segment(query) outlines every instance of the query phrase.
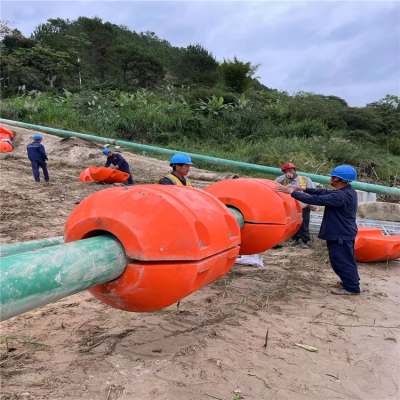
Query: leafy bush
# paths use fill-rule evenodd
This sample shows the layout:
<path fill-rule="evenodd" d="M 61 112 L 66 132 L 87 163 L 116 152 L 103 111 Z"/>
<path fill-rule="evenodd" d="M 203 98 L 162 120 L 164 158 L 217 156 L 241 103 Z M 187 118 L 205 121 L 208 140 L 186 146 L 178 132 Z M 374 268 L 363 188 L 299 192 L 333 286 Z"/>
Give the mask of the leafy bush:
<path fill-rule="evenodd" d="M 224 98 L 222 97 L 217 98 L 216 96 L 212 96 L 212 99 L 208 98 L 207 102 L 201 99 L 199 103 L 196 103 L 192 105 L 194 111 L 199 111 L 206 115 L 221 116 L 227 113 L 232 112 L 234 108 L 232 104 L 228 103 L 229 104 L 224 104 Z"/>
<path fill-rule="evenodd" d="M 314 120 L 310 120 L 306 119 L 306 120 L 296 123 L 292 123 L 287 125 L 284 130 L 285 137 L 297 137 L 306 138 L 322 136 L 327 136 L 328 132 L 327 128 L 322 122 Z"/>

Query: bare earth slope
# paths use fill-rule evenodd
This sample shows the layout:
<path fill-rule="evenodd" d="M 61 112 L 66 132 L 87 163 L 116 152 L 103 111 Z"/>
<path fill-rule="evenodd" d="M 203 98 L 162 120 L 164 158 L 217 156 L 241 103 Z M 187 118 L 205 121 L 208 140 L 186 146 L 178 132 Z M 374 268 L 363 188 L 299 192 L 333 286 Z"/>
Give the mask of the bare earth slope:
<path fill-rule="evenodd" d="M 1 323 L 1 399 L 49 399 L 138 400 L 276 399 L 299 400 L 340 399 L 379 400 L 400 399 L 399 335 L 400 315 L 400 262 L 359 264 L 363 292 L 362 296 L 350 298 L 330 295 L 329 290 L 337 280 L 330 268 L 324 244 L 315 238 L 309 250 L 287 247 L 262 254 L 265 267 L 246 267 L 237 265 L 219 281 L 183 299 L 178 309 L 175 305 L 155 313 L 133 314 L 111 308 L 84 292 Z M 25 147 L 32 139 L 33 131 L 9 127 L 16 132 L 16 150 L 11 154 L 0 153 L 1 171 L 1 244 L 62 235 L 65 221 L 77 203 L 90 194 L 110 186 L 78 182 L 79 173 L 90 165 L 101 166 L 104 162 L 100 146 L 78 139 L 63 139 L 42 133 L 49 157 L 49 170 L 52 183 L 34 183 Z M 154 183 L 169 170 L 167 162 L 123 152 L 131 166 L 135 183 Z M 294 344 L 314 345 L 319 350 L 312 353 Z M 212 182 L 194 180 L 195 186 L 203 188 Z M 208 172 L 197 171 L 200 177 Z"/>

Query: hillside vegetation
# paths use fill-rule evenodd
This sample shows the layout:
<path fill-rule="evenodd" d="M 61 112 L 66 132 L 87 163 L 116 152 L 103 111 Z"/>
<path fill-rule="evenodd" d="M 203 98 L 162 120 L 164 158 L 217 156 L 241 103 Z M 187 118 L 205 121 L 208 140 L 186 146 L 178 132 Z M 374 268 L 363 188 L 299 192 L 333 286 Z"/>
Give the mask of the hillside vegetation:
<path fill-rule="evenodd" d="M 351 107 L 340 97 L 304 92 L 291 94 L 266 87 L 255 77 L 258 66 L 236 58 L 220 62 L 200 44 L 192 44 L 184 48 L 175 47 L 152 32 L 139 33 L 95 18 L 81 17 L 74 21 L 53 18 L 36 27 L 30 38 L 25 37 L 6 22 L 2 22 L 1 99 L 2 118 L 144 143 L 213 156 L 278 167 L 287 160 L 297 164 L 299 170 L 321 174 L 327 173 L 334 165 L 347 163 L 357 167 L 361 180 L 399 186 L 400 164 L 400 98 L 391 94 L 363 107 Z"/>

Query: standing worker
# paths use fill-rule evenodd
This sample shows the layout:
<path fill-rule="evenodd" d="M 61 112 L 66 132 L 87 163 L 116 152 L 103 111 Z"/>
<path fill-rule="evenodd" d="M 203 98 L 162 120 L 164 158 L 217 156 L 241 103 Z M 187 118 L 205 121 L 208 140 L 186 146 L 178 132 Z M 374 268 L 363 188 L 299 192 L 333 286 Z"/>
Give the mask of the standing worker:
<path fill-rule="evenodd" d="M 275 182 L 282 184 L 283 186 L 290 185 L 298 186 L 304 188 L 315 188 L 311 179 L 305 176 L 301 176 L 297 175 L 296 168 L 295 164 L 289 163 L 284 163 L 281 168 L 281 169 L 284 174 L 275 179 Z M 301 239 L 301 246 L 304 250 L 308 248 L 307 242 L 311 240 L 309 231 L 310 217 L 311 210 L 315 211 L 318 207 L 307 204 L 302 210 L 302 214 L 303 218 L 302 224 L 296 233 L 292 237 L 293 241 L 291 246 L 299 244 Z M 275 248 L 281 247 L 279 244 Z"/>
<path fill-rule="evenodd" d="M 49 177 L 46 163 L 48 160 L 44 147 L 41 143 L 43 139 L 41 135 L 34 135 L 33 137 L 34 141 L 27 146 L 27 151 L 29 160 L 31 161 L 32 171 L 36 182 L 40 182 L 40 178 L 39 167 L 41 167 L 43 172 L 45 181 L 49 183 Z"/>
<path fill-rule="evenodd" d="M 356 179 L 357 175 L 356 170 L 347 164 L 334 168 L 330 175 L 330 184 L 337 190 L 304 188 L 292 185 L 275 187 L 275 191 L 291 194 L 292 197 L 300 201 L 315 205 L 325 206 L 322 223 L 318 237 L 327 241 L 329 256 L 332 268 L 342 281 L 338 282 L 342 289 L 332 289 L 330 293 L 338 295 L 356 295 L 360 294 L 359 276 L 357 266 L 354 255 L 354 244 L 358 229 L 356 223 L 356 216 L 358 204 L 356 191 L 351 187 L 350 183 Z"/>
<path fill-rule="evenodd" d="M 115 167 L 115 169 L 129 174 L 129 177 L 127 181 L 128 184 L 131 185 L 134 183 L 133 180 L 128 162 L 123 158 L 121 154 L 117 153 L 118 152 L 112 153 L 110 149 L 105 149 L 104 151 L 103 149 L 103 154 L 107 156 L 107 160 L 104 166 L 105 167 L 109 167 L 112 163 Z"/>
<path fill-rule="evenodd" d="M 172 157 L 170 161 L 170 165 L 173 169 L 171 173 L 164 177 L 165 178 L 160 179 L 158 183 L 164 185 L 175 185 L 188 186 L 192 187 L 193 186 L 189 180 L 185 176 L 189 173 L 191 165 L 193 165 L 189 156 L 184 154 L 177 154 Z"/>

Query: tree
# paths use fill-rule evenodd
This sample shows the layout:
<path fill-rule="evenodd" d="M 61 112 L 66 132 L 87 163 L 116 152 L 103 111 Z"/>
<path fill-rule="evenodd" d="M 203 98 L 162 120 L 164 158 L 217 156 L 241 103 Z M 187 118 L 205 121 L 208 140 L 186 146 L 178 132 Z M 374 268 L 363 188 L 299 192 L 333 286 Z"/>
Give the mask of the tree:
<path fill-rule="evenodd" d="M 70 80 L 71 74 L 76 73 L 76 64 L 70 54 L 63 52 L 57 52 L 47 47 L 43 47 L 38 45 L 34 47 L 26 49 L 18 49 L 2 58 L 1 69 L 9 71 L 8 88 L 10 90 L 10 84 L 14 82 L 14 86 L 25 85 L 28 90 L 32 89 L 43 90 L 47 83 L 48 87 L 61 86 L 63 81 Z"/>
<path fill-rule="evenodd" d="M 377 133 L 379 130 L 379 121 L 377 112 L 374 109 L 364 108 L 348 107 L 343 114 L 343 118 L 347 125 L 347 130 L 362 131 L 367 131 L 373 134 Z"/>
<path fill-rule="evenodd" d="M 7 20 L 0 20 L 0 40 L 3 40 L 5 36 L 11 35 L 13 31 L 12 27 L 16 24 L 15 23 Z"/>
<path fill-rule="evenodd" d="M 188 85 L 195 84 L 203 86 L 214 86 L 218 79 L 217 69 L 219 65 L 212 53 L 211 53 L 199 44 L 195 44 L 188 46 L 182 50 L 181 56 L 179 64 L 178 75 L 182 82 Z"/>
<path fill-rule="evenodd" d="M 109 64 L 109 57 L 108 50 L 111 45 L 115 44 L 118 26 L 108 23 L 103 23 L 101 19 L 97 17 L 91 18 L 83 17 L 79 17 L 75 24 L 76 24 L 75 28 L 76 30 L 86 34 L 89 44 L 88 49 L 88 53 L 85 53 L 82 57 L 90 63 L 95 66 L 95 70 L 100 76 L 102 84 L 105 81 L 105 77 Z"/>
<path fill-rule="evenodd" d="M 294 120 L 299 121 L 307 120 L 309 119 L 318 120 L 327 125 L 328 128 L 333 129 L 339 129 L 346 128 L 346 124 L 343 120 L 343 114 L 346 108 L 341 101 L 332 101 L 332 99 L 327 99 L 326 96 L 309 92 L 300 91 L 288 99 L 289 106 L 291 115 Z"/>
<path fill-rule="evenodd" d="M 367 104 L 366 108 L 373 109 L 376 111 L 381 125 L 381 131 L 387 136 L 395 134 L 396 136 L 400 136 L 400 97 L 393 95 L 387 95 L 381 99 L 377 102 Z"/>
<path fill-rule="evenodd" d="M 16 29 L 14 29 L 11 33 L 3 38 L 2 42 L 2 46 L 5 50 L 7 52 L 11 52 L 20 49 L 25 48 L 31 48 L 35 46 L 37 44 L 36 41 L 24 37 L 20 31 Z"/>
<path fill-rule="evenodd" d="M 244 62 L 238 60 L 235 55 L 233 61 L 228 59 L 223 62 L 220 66 L 220 72 L 223 82 L 231 91 L 242 93 L 251 85 L 253 77 L 257 79 L 259 78 L 254 76 L 261 64 L 256 65 L 252 65 L 251 62 L 244 63 Z"/>
<path fill-rule="evenodd" d="M 119 66 L 122 71 L 124 84 L 130 86 L 150 87 L 155 86 L 164 78 L 165 74 L 162 64 L 153 56 L 142 49 L 133 44 L 122 45 L 117 46 L 112 49 L 114 61 Z"/>
<path fill-rule="evenodd" d="M 348 103 L 343 99 L 337 96 L 331 95 L 329 95 L 324 97 L 328 100 L 336 101 L 340 103 L 344 106 L 348 107 Z"/>

